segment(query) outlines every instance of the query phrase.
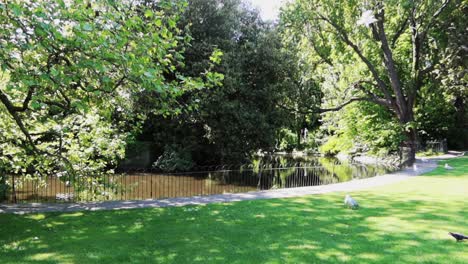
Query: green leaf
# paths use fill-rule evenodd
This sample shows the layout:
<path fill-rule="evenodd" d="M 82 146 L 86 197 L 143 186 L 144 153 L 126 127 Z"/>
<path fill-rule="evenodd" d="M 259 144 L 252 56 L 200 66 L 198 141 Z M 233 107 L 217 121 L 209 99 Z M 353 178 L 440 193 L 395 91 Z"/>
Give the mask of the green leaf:
<path fill-rule="evenodd" d="M 157 19 L 156 21 L 155 19 L 155 24 L 157 27 L 161 27 L 162 26 L 162 22 L 161 19 Z"/>
<path fill-rule="evenodd" d="M 150 18 L 153 17 L 154 14 L 152 10 L 148 9 L 144 12 L 144 14 L 146 18 Z"/>
<path fill-rule="evenodd" d="M 39 102 L 36 101 L 32 101 L 30 104 L 31 108 L 34 110 L 40 109 L 42 106 Z"/>

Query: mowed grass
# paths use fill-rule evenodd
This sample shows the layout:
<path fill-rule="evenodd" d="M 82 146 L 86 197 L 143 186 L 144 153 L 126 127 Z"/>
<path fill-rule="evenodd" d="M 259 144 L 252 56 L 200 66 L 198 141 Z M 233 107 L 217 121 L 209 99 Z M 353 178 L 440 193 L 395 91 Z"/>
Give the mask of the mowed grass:
<path fill-rule="evenodd" d="M 468 263 L 468 241 L 458 243 L 448 235 L 449 230 L 468 234 L 468 157 L 445 161 L 456 169 L 450 171 L 440 168 L 424 176 L 415 177 L 400 183 L 371 190 L 351 193 L 361 204 L 359 211 L 343 208 L 344 193 L 311 196 L 299 198 L 264 200 L 158 209 L 138 209 L 134 210 L 18 215 L 0 214 L 0 263 L 341 263 Z"/>

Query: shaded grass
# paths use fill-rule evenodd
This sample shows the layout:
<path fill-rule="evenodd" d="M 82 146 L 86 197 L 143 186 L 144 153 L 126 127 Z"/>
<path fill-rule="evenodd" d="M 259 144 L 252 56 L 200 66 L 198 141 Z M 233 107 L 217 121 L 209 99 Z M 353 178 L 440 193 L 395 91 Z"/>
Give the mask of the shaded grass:
<path fill-rule="evenodd" d="M 338 262 L 361 263 L 468 263 L 468 242 L 457 243 L 446 233 L 450 231 L 468 233 L 468 156 L 446 161 L 456 169 L 450 171 L 440 168 L 430 173 L 398 183 L 352 194 L 360 203 L 361 210 L 346 210 L 342 204 L 344 194 L 340 193 L 283 199 L 263 200 L 157 209 L 138 209 L 134 210 L 18 215 L 0 215 L 0 263 L 228 263 L 334 263 Z"/>

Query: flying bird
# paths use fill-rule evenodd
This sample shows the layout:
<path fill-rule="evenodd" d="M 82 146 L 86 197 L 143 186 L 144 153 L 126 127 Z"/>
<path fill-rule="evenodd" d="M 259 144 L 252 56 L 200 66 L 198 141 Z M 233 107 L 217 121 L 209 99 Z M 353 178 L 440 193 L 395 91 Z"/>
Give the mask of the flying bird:
<path fill-rule="evenodd" d="M 444 168 L 448 170 L 452 170 L 454 168 L 452 167 L 446 163 L 444 167 Z"/>
<path fill-rule="evenodd" d="M 371 10 L 365 10 L 362 14 L 358 21 L 357 22 L 358 25 L 364 25 L 367 27 L 369 27 L 369 25 L 376 22 L 377 20 L 374 16 Z"/>
<path fill-rule="evenodd" d="M 348 193 L 345 197 L 344 202 L 345 206 L 346 206 L 353 209 L 357 209 L 359 206 L 359 205 L 356 200 L 354 200 Z"/>
<path fill-rule="evenodd" d="M 457 241 L 458 242 L 463 240 L 466 239 L 468 240 L 468 236 L 466 236 L 462 234 L 449 232 L 450 235 L 454 237 Z"/>

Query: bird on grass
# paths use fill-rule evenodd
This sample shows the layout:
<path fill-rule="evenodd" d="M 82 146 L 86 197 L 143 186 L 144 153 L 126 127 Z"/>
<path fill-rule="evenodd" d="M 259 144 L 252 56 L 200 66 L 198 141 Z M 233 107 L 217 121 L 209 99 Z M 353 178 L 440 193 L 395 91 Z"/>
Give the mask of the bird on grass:
<path fill-rule="evenodd" d="M 345 197 L 344 202 L 345 206 L 349 207 L 347 208 L 355 209 L 359 208 L 359 205 L 356 200 L 354 200 L 348 193 Z"/>
<path fill-rule="evenodd" d="M 465 239 L 467 239 L 468 241 L 468 236 L 462 235 L 464 234 L 456 233 L 449 232 L 449 234 L 457 240 L 457 242 L 461 241 Z"/>
<path fill-rule="evenodd" d="M 448 170 L 452 170 L 454 168 L 452 167 L 446 163 L 444 167 L 444 168 Z"/>

